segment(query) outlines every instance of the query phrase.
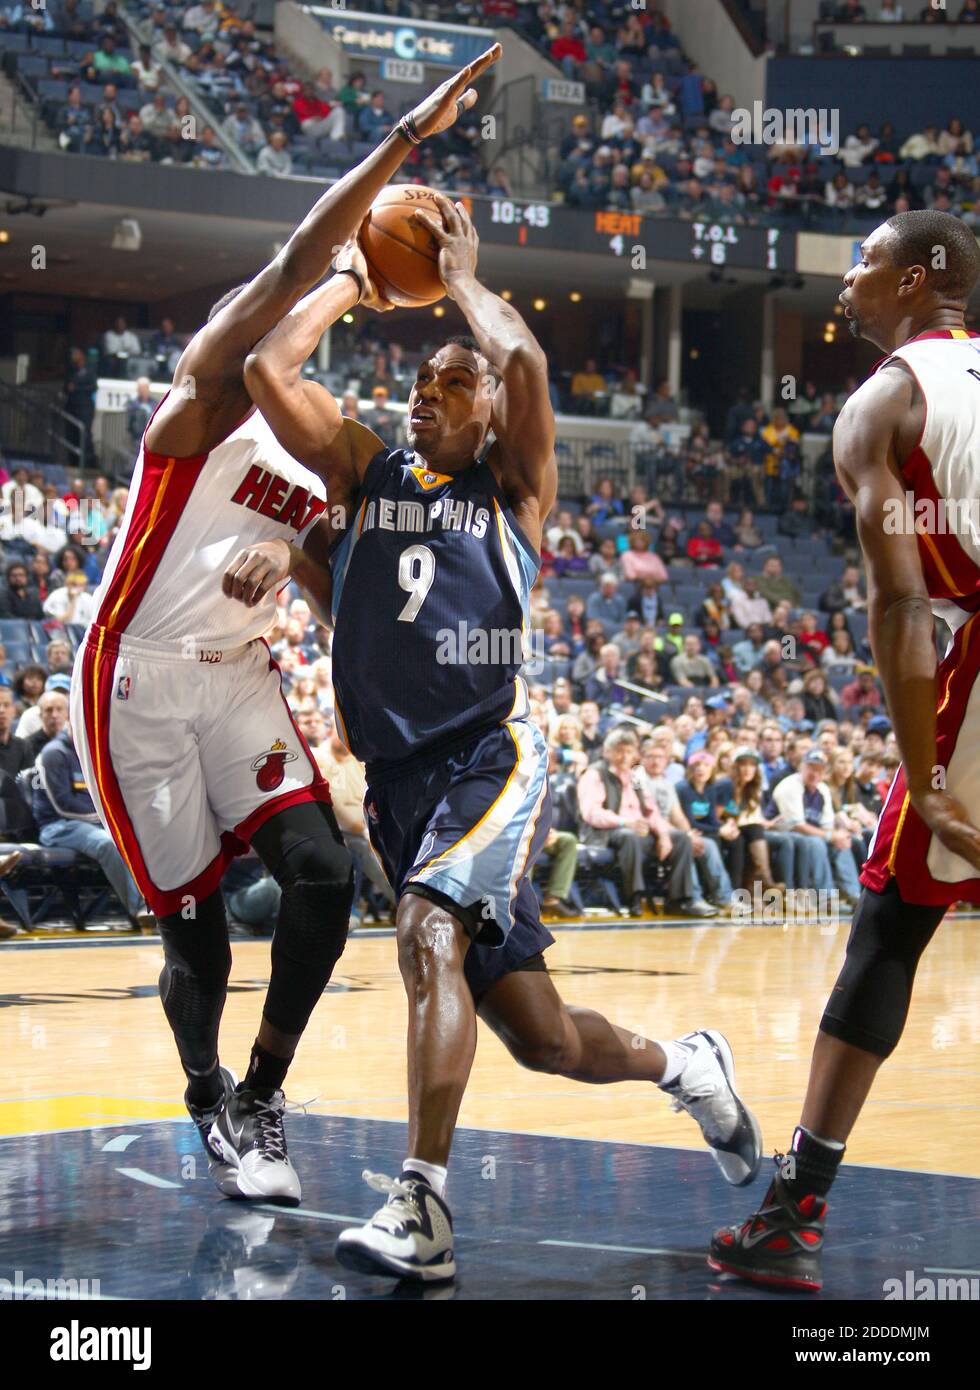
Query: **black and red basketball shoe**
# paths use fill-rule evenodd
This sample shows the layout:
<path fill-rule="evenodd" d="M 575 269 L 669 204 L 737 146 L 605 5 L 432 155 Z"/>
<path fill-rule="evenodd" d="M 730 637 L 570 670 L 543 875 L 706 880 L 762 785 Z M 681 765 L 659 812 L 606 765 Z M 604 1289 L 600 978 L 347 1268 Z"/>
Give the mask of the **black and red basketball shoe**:
<path fill-rule="evenodd" d="M 810 1194 L 797 1201 L 791 1194 L 785 1181 L 777 1172 L 758 1211 L 742 1224 L 725 1227 L 714 1233 L 707 1264 L 715 1271 L 732 1274 L 753 1283 L 792 1290 L 817 1291 L 822 1288 L 821 1261 L 827 1203 L 823 1198 Z M 777 1169 L 783 1156 L 776 1155 Z"/>

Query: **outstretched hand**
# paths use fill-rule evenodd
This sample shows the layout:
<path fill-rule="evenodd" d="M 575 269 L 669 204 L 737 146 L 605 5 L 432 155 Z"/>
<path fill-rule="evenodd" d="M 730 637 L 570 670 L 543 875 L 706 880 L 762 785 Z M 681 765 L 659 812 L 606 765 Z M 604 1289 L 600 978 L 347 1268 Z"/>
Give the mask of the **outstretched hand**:
<path fill-rule="evenodd" d="M 413 215 L 429 229 L 439 246 L 438 271 L 449 296 L 453 298 L 452 287 L 453 278 L 460 275 L 475 275 L 478 260 L 479 236 L 462 202 L 452 203 L 445 195 L 437 194 L 436 199 L 442 215 L 441 220 L 427 210 L 415 209 Z"/>
<path fill-rule="evenodd" d="M 419 136 L 426 138 L 449 129 L 455 122 L 462 111 L 470 109 L 477 102 L 477 93 L 469 84 L 477 79 L 501 57 L 502 49 L 500 43 L 495 43 L 479 57 L 441 85 L 410 112 Z"/>

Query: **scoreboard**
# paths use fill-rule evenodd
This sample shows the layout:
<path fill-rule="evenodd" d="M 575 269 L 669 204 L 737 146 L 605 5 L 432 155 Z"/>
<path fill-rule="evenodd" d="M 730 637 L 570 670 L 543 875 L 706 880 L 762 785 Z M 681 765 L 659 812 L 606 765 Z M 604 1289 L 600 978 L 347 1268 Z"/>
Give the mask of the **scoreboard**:
<path fill-rule="evenodd" d="M 636 246 L 644 248 L 646 263 L 658 259 L 702 265 L 707 269 L 727 267 L 765 271 L 796 271 L 796 233 L 776 228 L 666 217 L 656 217 L 613 211 L 586 211 L 549 203 L 489 198 L 468 198 L 464 200 L 481 238 L 493 244 L 583 252 L 632 260 Z"/>

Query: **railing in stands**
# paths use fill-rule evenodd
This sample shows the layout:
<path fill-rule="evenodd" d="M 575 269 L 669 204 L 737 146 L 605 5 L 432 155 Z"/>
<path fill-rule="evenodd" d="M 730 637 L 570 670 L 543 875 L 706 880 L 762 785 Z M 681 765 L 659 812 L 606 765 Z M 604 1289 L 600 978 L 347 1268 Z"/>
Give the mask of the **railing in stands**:
<path fill-rule="evenodd" d="M 85 465 L 84 427 L 81 421 L 67 412 L 41 387 L 24 385 L 14 386 L 0 381 L 0 447 L 7 456 L 58 463 L 77 472 Z M 95 460 L 88 460 L 88 467 L 92 466 Z"/>
<path fill-rule="evenodd" d="M 535 197 L 545 195 L 553 188 L 558 172 L 558 146 L 567 129 L 567 120 L 558 115 L 549 116 L 539 94 L 539 80 L 531 74 L 505 84 L 496 91 L 485 113 L 494 118 L 500 127 L 494 147 L 494 162 L 508 160 L 513 175 L 514 192 L 524 196 Z"/>

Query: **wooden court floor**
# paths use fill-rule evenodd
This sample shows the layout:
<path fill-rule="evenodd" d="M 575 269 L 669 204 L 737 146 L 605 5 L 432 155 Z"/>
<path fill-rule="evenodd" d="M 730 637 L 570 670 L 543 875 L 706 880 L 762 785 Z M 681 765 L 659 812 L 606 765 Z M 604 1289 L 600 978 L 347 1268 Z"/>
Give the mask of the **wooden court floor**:
<path fill-rule="evenodd" d="M 733 1044 L 741 1093 L 760 1115 L 768 1153 L 785 1146 L 798 1116 L 814 1030 L 843 952 L 847 926 L 820 926 L 593 927 L 560 931 L 547 959 L 565 1000 L 591 1007 L 643 1035 L 657 1039 L 706 1025 L 722 1029 Z M 9 1060 L 0 1097 L 0 1135 L 35 1133 L 130 1119 L 181 1116 L 183 1083 L 155 989 L 163 955 L 157 941 L 0 948 L 0 1049 Z M 853 1163 L 980 1177 L 980 922 L 952 914 L 941 927 L 921 965 L 909 1025 L 899 1050 L 884 1069 L 847 1154 Z M 391 936 L 354 935 L 298 1053 L 286 1088 L 289 1099 L 308 1102 L 313 1113 L 393 1120 L 405 1119 L 405 1007 Z M 699 1148 L 699 1137 L 687 1117 L 676 1115 L 656 1089 L 635 1082 L 595 1087 L 521 1070 L 481 1023 L 477 1057 L 459 1123 L 481 1129 Z M 236 941 L 229 997 L 222 1028 L 221 1059 L 240 1073 L 259 1017 L 268 968 L 269 942 Z"/>

